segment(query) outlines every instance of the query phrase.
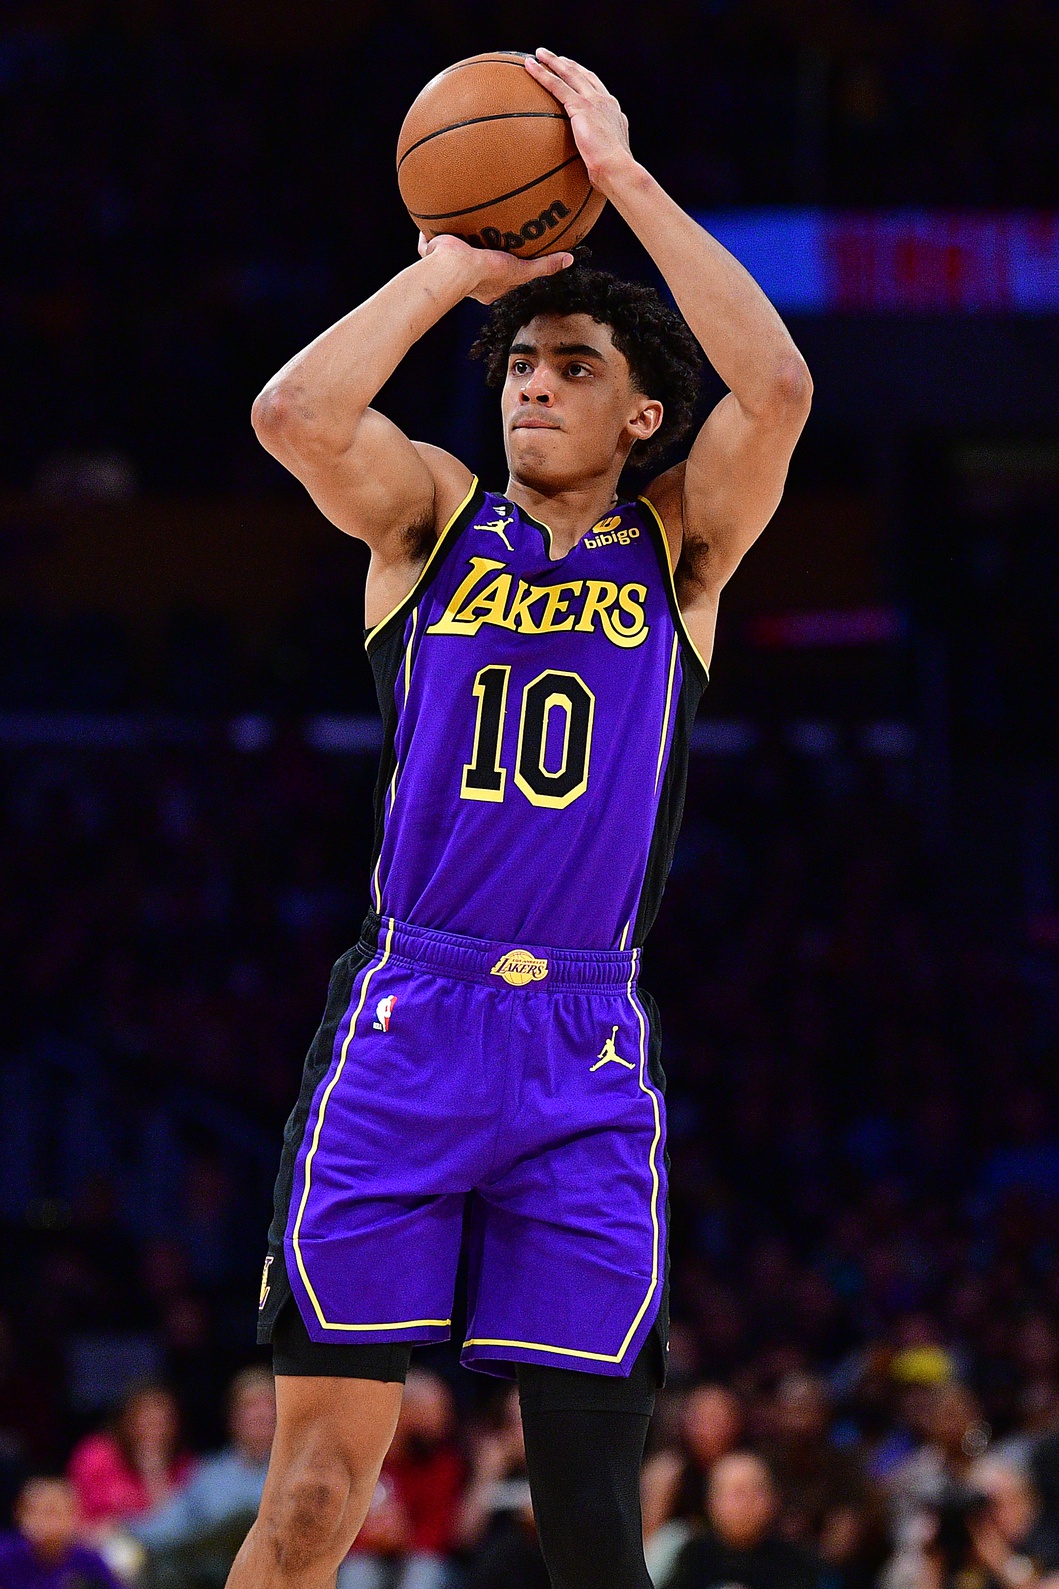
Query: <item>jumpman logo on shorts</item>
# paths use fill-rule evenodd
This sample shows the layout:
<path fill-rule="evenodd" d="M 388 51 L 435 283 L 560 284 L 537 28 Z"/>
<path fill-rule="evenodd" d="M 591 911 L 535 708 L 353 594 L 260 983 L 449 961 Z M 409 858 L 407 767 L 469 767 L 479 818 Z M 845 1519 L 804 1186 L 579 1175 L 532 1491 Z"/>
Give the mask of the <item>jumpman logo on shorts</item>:
<path fill-rule="evenodd" d="M 616 1053 L 615 1042 L 618 1026 L 614 1025 L 610 1036 L 605 1040 L 596 1063 L 590 1067 L 590 1072 L 594 1072 L 610 1061 L 629 1069 L 635 1069 L 634 1063 L 622 1058 Z"/>
<path fill-rule="evenodd" d="M 505 531 L 511 526 L 505 509 L 497 509 L 498 517 L 494 522 L 477 526 L 481 530 L 497 533 L 509 551 L 514 551 Z"/>

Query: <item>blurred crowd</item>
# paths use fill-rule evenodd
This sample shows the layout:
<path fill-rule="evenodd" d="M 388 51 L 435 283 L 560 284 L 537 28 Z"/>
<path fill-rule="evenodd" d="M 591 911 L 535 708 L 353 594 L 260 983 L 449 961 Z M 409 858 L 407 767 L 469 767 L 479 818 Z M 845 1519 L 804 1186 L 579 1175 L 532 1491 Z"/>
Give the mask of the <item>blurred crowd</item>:
<path fill-rule="evenodd" d="M 0 327 L 0 482 L 58 494 L 275 487 L 280 472 L 254 443 L 245 420 L 254 391 L 294 350 L 413 257 L 414 231 L 400 207 L 392 160 L 401 118 L 417 91 L 439 69 L 475 51 L 543 42 L 586 60 L 622 98 L 639 155 L 687 207 L 785 203 L 1052 208 L 1059 183 L 1059 136 L 1053 102 L 1059 59 L 1059 21 L 1049 0 L 815 0 L 660 0 L 622 29 L 613 27 L 613 5 L 537 6 L 529 23 L 522 6 L 311 2 L 292 15 L 285 6 L 178 5 L 169 0 L 59 0 L 47 6 L 14 0 L 0 18 Z M 405 422 L 434 441 L 465 444 L 463 398 L 439 413 L 437 363 L 428 380 L 414 367 L 390 395 Z M 609 263 L 622 266 L 623 229 L 605 220 L 597 235 Z"/>
<path fill-rule="evenodd" d="M 1059 934 L 1050 918 L 963 909 L 948 860 L 924 843 L 916 758 L 819 747 L 793 750 L 767 737 L 756 750 L 693 759 L 686 824 L 643 976 L 664 1009 L 672 1166 L 672 1357 L 644 1468 L 644 1525 L 656 1584 L 990 1589 L 1059 1572 L 1059 1153 L 1055 1077 Z M 333 961 L 357 932 L 370 844 L 371 758 L 314 752 L 292 728 L 255 749 L 206 724 L 194 746 L 103 751 L 11 749 L 0 767 L 0 1219 L 0 1502 L 12 1527 L 0 1559 L 3 1589 L 49 1589 L 48 1565 L 84 1549 L 103 1553 L 91 1572 L 176 1589 L 218 1585 L 257 1501 L 272 1427 L 272 1391 L 252 1339 L 257 1280 L 279 1138 Z M 411 1380 L 402 1427 L 341 1589 L 433 1589 L 451 1580 L 481 1589 L 545 1584 L 533 1535 L 516 1403 L 491 1380 L 459 1370 L 453 1348 L 430 1348 Z"/>
<path fill-rule="evenodd" d="M 920 1331 L 905 1330 L 906 1344 L 875 1352 L 872 1367 L 859 1366 L 861 1385 L 888 1419 L 857 1423 L 843 1394 L 843 1376 L 786 1368 L 769 1385 L 740 1374 L 732 1384 L 675 1381 L 660 1398 L 641 1481 L 645 1550 L 655 1589 L 1056 1589 L 1059 1584 L 1059 1429 L 1053 1416 L 998 1435 L 985 1417 L 983 1399 L 961 1375 L 956 1355 Z M 275 1394 L 269 1370 L 253 1365 L 237 1374 L 227 1392 L 228 1443 L 207 1457 L 189 1454 L 177 1398 L 161 1383 L 133 1386 L 105 1422 L 76 1442 L 64 1467 L 30 1473 L 15 1490 L 9 1531 L 0 1535 L 0 1583 L 10 1589 L 220 1589 L 260 1503 L 275 1426 Z M 461 1419 L 451 1382 L 437 1369 L 412 1367 L 396 1432 L 361 1532 L 339 1573 L 337 1589 L 549 1589 L 535 1533 L 517 1394 L 513 1386 Z M 1056 1375 L 1059 1332 L 1039 1313 L 1025 1319 L 1018 1345 L 1028 1374 Z"/>

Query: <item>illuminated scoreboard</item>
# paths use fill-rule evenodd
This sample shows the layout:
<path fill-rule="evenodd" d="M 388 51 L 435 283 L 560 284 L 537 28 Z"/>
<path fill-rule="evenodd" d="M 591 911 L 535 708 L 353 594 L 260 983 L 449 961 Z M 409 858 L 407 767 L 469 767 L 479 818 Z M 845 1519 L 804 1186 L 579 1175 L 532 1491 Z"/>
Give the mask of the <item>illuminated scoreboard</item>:
<path fill-rule="evenodd" d="M 790 313 L 1002 314 L 1059 312 L 1059 212 L 957 212 L 916 210 L 847 212 L 801 209 L 723 210 L 698 216 L 703 225 L 742 262 L 780 309 Z"/>

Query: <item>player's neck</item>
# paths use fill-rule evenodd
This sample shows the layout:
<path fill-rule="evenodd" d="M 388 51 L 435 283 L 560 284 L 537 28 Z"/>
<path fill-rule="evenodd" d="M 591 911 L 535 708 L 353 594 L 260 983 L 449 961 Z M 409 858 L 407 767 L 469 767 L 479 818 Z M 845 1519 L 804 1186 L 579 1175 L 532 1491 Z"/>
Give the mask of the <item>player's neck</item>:
<path fill-rule="evenodd" d="M 557 560 L 566 554 L 603 517 L 614 508 L 619 499 L 616 478 L 593 480 L 580 486 L 545 492 L 510 477 L 504 494 L 533 517 L 546 525 L 551 533 L 553 559 Z"/>

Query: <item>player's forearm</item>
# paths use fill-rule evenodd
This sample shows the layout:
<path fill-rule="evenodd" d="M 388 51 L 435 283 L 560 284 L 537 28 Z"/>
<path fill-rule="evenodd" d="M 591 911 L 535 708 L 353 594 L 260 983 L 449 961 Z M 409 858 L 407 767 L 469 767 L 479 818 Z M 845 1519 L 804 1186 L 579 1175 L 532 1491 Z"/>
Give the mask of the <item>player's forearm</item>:
<path fill-rule="evenodd" d="M 315 446 L 341 452 L 352 443 L 359 423 L 373 399 L 417 340 L 464 298 L 475 283 L 473 257 L 467 261 L 450 253 L 437 253 L 421 259 L 398 274 L 370 298 L 329 328 L 287 363 L 267 384 L 254 403 L 252 418 L 256 432 L 267 447 L 272 440 L 304 438 Z"/>
<path fill-rule="evenodd" d="M 807 368 L 777 311 L 750 275 L 728 251 L 690 217 L 639 164 L 633 161 L 605 184 L 607 196 L 654 259 L 687 322 L 716 372 L 751 414 L 792 401 L 807 404 L 812 389 Z"/>

